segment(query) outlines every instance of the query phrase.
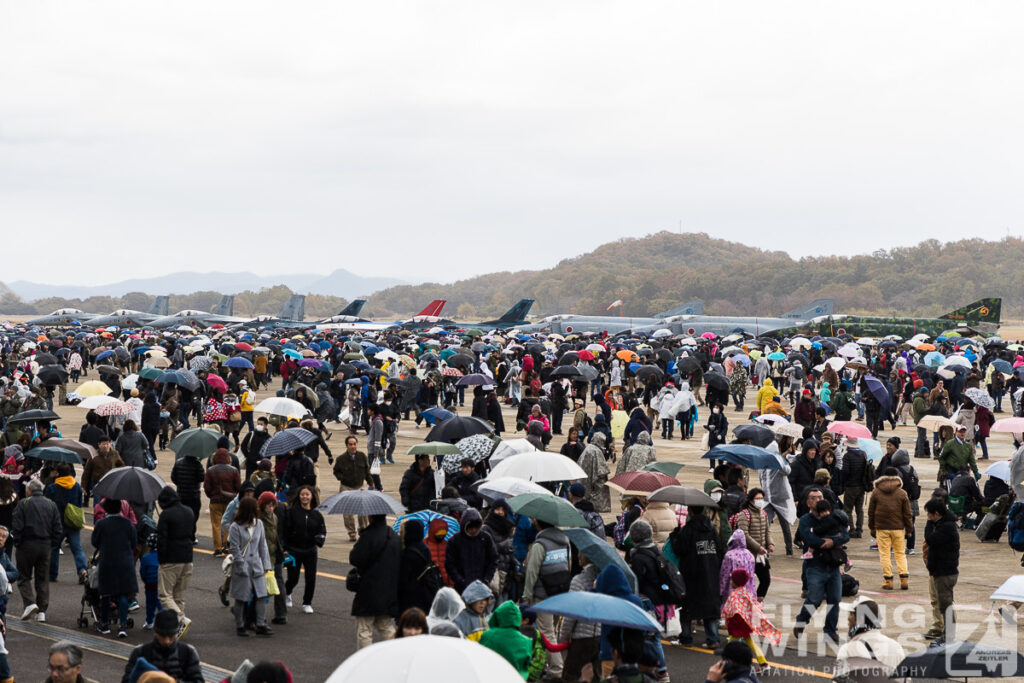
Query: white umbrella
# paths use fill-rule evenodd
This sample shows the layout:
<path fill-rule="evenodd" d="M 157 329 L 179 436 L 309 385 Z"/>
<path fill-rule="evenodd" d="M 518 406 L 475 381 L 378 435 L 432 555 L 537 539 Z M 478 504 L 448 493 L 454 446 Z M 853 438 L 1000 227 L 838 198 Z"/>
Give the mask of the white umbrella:
<path fill-rule="evenodd" d="M 121 388 L 129 391 L 136 388 L 139 378 L 138 374 L 131 374 L 121 380 Z"/>
<path fill-rule="evenodd" d="M 812 347 L 812 342 L 808 339 L 804 337 L 795 337 L 790 341 L 789 346 L 794 349 L 808 349 Z"/>
<path fill-rule="evenodd" d="M 786 436 L 794 438 L 801 438 L 803 435 L 803 426 L 796 423 L 782 422 L 784 423 L 777 423 L 772 427 L 776 434 L 782 436 Z"/>
<path fill-rule="evenodd" d="M 837 372 L 842 369 L 845 365 L 846 361 L 844 359 L 836 357 L 831 357 L 825 363 Z"/>
<path fill-rule="evenodd" d="M 92 410 L 104 404 L 119 401 L 117 398 L 107 395 L 102 395 L 98 396 L 91 396 L 86 398 L 79 403 L 78 407 Z"/>
<path fill-rule="evenodd" d="M 991 464 L 983 474 L 997 478 L 1005 482 L 1009 482 L 1011 477 L 1010 465 L 1010 461 L 1001 461 Z"/>
<path fill-rule="evenodd" d="M 530 442 L 525 439 L 512 439 L 503 441 L 497 445 L 491 455 L 489 461 L 492 468 L 502 461 L 509 457 L 523 453 L 532 452 L 537 450 Z"/>
<path fill-rule="evenodd" d="M 288 417 L 292 416 L 297 417 L 303 416 L 308 412 L 306 407 L 297 401 L 282 397 L 268 397 L 254 407 L 254 411 L 283 416 Z"/>
<path fill-rule="evenodd" d="M 846 344 L 838 349 L 838 354 L 846 357 L 853 358 L 860 355 L 861 351 L 857 344 L 852 342 Z"/>
<path fill-rule="evenodd" d="M 550 491 L 531 481 L 512 477 L 501 477 L 497 478 L 489 477 L 488 479 L 479 481 L 476 485 L 479 494 L 490 499 L 509 498 L 524 494 L 533 493 L 553 495 Z"/>
<path fill-rule="evenodd" d="M 776 425 L 785 424 L 789 422 L 785 417 L 773 414 L 765 414 L 757 416 L 756 421 L 763 424 Z"/>
<path fill-rule="evenodd" d="M 568 457 L 558 454 L 536 451 L 512 456 L 504 460 L 492 469 L 490 478 L 495 479 L 501 477 L 513 477 L 538 482 L 574 480 L 586 478 L 586 472 L 578 465 Z"/>
<path fill-rule="evenodd" d="M 1004 600 L 1016 602 L 1020 602 L 1024 601 L 1024 575 L 1015 575 L 1009 577 L 990 597 L 991 600 Z"/>
<path fill-rule="evenodd" d="M 927 415 L 922 417 L 917 426 L 926 430 L 937 431 L 942 427 L 946 426 L 955 428 L 957 423 L 950 419 L 939 415 Z"/>
<path fill-rule="evenodd" d="M 971 362 L 966 357 L 957 355 L 953 355 L 946 358 L 945 367 L 958 367 L 971 368 L 972 366 Z"/>
<path fill-rule="evenodd" d="M 659 329 L 655 331 L 652 335 L 653 338 L 663 338 L 672 336 L 671 330 L 665 328 Z"/>
<path fill-rule="evenodd" d="M 372 681 L 376 683 L 433 683 L 440 679 L 469 683 L 522 683 L 523 678 L 510 663 L 494 651 L 469 640 L 436 635 L 421 635 L 413 637 L 386 640 L 357 651 L 346 659 L 327 679 L 327 683 L 349 683 L 357 681 Z"/>

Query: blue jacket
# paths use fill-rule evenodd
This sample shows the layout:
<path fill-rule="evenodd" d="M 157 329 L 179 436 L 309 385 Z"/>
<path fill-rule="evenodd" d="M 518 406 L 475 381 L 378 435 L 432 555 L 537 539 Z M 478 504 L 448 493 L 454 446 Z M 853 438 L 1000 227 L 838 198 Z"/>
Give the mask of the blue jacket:
<path fill-rule="evenodd" d="M 819 549 L 826 540 L 814 534 L 813 529 L 816 519 L 813 513 L 808 512 L 799 519 L 798 532 L 802 543 L 808 547 L 814 549 Z M 849 542 L 850 538 L 848 532 L 848 523 L 842 525 L 842 531 L 834 540 L 835 545 L 841 546 Z M 825 569 L 816 555 L 815 557 L 804 561 L 808 566 L 812 566 L 820 569 Z M 835 510 L 830 514 L 837 514 Z M 839 567 L 834 567 L 837 571 Z"/>
<path fill-rule="evenodd" d="M 159 566 L 157 551 L 154 549 L 141 556 L 139 563 L 139 574 L 144 583 L 149 584 L 155 584 L 158 582 Z"/>
<path fill-rule="evenodd" d="M 652 427 L 651 422 L 645 413 L 643 409 L 638 407 L 633 410 L 627 423 L 623 436 L 623 440 L 627 446 L 633 445 L 641 431 L 652 432 Z"/>
<path fill-rule="evenodd" d="M 630 601 L 642 609 L 646 609 L 641 598 L 631 590 L 625 573 L 616 565 L 610 564 L 598 575 L 595 585 L 595 592 L 621 598 Z M 612 627 L 602 624 L 601 631 L 599 656 L 601 660 L 607 661 L 612 659 L 611 645 L 608 639 L 608 635 Z"/>

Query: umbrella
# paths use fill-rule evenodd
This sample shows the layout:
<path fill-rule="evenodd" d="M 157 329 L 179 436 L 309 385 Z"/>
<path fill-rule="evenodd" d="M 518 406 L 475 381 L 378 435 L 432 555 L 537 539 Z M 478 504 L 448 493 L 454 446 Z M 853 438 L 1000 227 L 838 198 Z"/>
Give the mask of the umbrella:
<path fill-rule="evenodd" d="M 493 426 L 488 422 L 479 418 L 462 416 L 455 416 L 441 422 L 431 429 L 426 438 L 427 441 L 440 441 L 454 443 L 466 437 L 476 434 L 493 433 Z"/>
<path fill-rule="evenodd" d="M 508 502 L 512 511 L 518 514 L 543 521 L 554 526 L 564 526 L 587 527 L 588 525 L 586 521 L 575 507 L 565 499 L 550 495 L 536 494 L 524 494 L 513 498 Z"/>
<path fill-rule="evenodd" d="M 782 469 L 782 465 L 774 454 L 761 447 L 743 444 L 728 444 L 716 446 L 705 453 L 701 458 L 706 459 L 719 459 L 752 469 Z"/>
<path fill-rule="evenodd" d="M 8 423 L 20 424 L 43 421 L 50 421 L 59 420 L 61 417 L 52 411 L 40 409 L 35 409 L 20 412 L 8 419 Z"/>
<path fill-rule="evenodd" d="M 183 431 L 171 440 L 168 446 L 176 455 L 176 460 L 185 457 L 192 457 L 198 459 L 204 459 L 212 455 L 217 450 L 217 443 L 221 435 L 219 431 L 203 428 L 193 428 Z"/>
<path fill-rule="evenodd" d="M 495 447 L 498 442 L 498 438 L 488 434 L 477 434 L 461 439 L 455 444 L 462 458 L 470 458 L 477 464 L 490 456 Z"/>
<path fill-rule="evenodd" d="M 620 491 L 621 495 L 633 495 L 646 496 L 652 492 L 667 486 L 678 484 L 678 480 L 671 476 L 656 472 L 640 470 L 619 474 L 607 481 L 607 485 Z"/>
<path fill-rule="evenodd" d="M 459 379 L 456 386 L 487 385 L 495 385 L 497 380 L 481 373 L 473 373 L 464 376 Z"/>
<path fill-rule="evenodd" d="M 261 457 L 266 458 L 283 455 L 304 447 L 318 438 L 316 434 L 300 427 L 286 429 L 277 433 L 265 442 L 260 451 Z M 366 514 L 364 513 L 351 513 L 355 514 Z"/>
<path fill-rule="evenodd" d="M 243 357 L 239 356 L 235 356 L 224 362 L 224 367 L 244 369 L 254 369 L 254 365 L 250 361 Z"/>
<path fill-rule="evenodd" d="M 96 449 L 92 446 L 70 438 L 50 438 L 45 443 L 47 447 L 54 446 L 74 452 L 84 461 L 89 459 L 97 455 Z"/>
<path fill-rule="evenodd" d="M 502 461 L 492 469 L 490 476 L 494 478 L 510 476 L 537 482 L 562 481 L 582 479 L 587 476 L 584 470 L 570 458 L 558 454 L 539 451 L 534 451 L 511 456 Z"/>
<path fill-rule="evenodd" d="M 667 475 L 671 477 L 676 477 L 679 471 L 684 467 L 683 463 L 668 462 L 662 461 L 657 461 L 648 464 L 642 468 L 642 471 L 657 472 Z"/>
<path fill-rule="evenodd" d="M 443 455 L 456 454 L 461 453 L 457 445 L 445 442 L 427 442 L 414 445 L 408 449 L 407 454 L 414 455 L 422 454 L 437 455 Z"/>
<path fill-rule="evenodd" d="M 112 374 L 120 376 L 124 376 L 124 372 L 114 366 L 105 364 L 101 364 L 96 366 L 96 370 L 101 374 Z"/>
<path fill-rule="evenodd" d="M 1009 483 L 1011 478 L 1010 465 L 1010 461 L 1003 460 L 990 465 L 983 474 L 994 477 Z"/>
<path fill-rule="evenodd" d="M 491 477 L 474 484 L 481 495 L 490 499 L 509 498 L 529 493 L 553 496 L 554 494 L 536 483 L 515 477 Z"/>
<path fill-rule="evenodd" d="M 160 369 L 153 367 L 144 367 L 138 374 L 138 378 L 145 380 L 157 380 L 163 373 Z"/>
<path fill-rule="evenodd" d="M 829 426 L 827 431 L 836 434 L 840 434 L 852 438 L 873 438 L 871 432 L 865 426 L 849 421 L 834 421 Z"/>
<path fill-rule="evenodd" d="M 134 467 L 121 467 L 111 470 L 98 481 L 93 490 L 94 499 L 98 500 L 102 498 L 120 499 L 139 504 L 155 501 L 166 484 L 162 478 L 154 472 L 142 468 Z"/>
<path fill-rule="evenodd" d="M 857 447 L 861 449 L 865 454 L 868 460 L 873 462 L 882 459 L 882 451 L 881 446 L 878 441 L 872 438 L 857 438 Z"/>
<path fill-rule="evenodd" d="M 888 414 L 891 409 L 891 397 L 882 382 L 875 377 L 868 375 L 863 377 L 869 390 L 881 406 L 882 410 L 882 414 Z"/>
<path fill-rule="evenodd" d="M 393 526 L 393 530 L 397 533 L 401 531 L 401 526 L 408 520 L 417 520 L 422 522 L 424 531 L 424 538 L 427 538 L 429 524 L 436 519 L 444 520 L 448 526 L 448 530 L 445 540 L 449 540 L 460 531 L 460 527 L 459 523 L 456 519 L 431 510 L 424 510 L 404 515 L 397 518 Z"/>
<path fill-rule="evenodd" d="M 614 564 L 620 568 L 626 576 L 634 593 L 637 589 L 637 578 L 622 556 L 616 549 L 603 538 L 596 536 L 590 529 L 578 528 L 568 528 L 563 531 L 579 552 L 587 557 L 600 571 L 610 564 Z"/>
<path fill-rule="evenodd" d="M 660 633 L 662 629 L 656 620 L 644 610 L 631 602 L 624 599 L 604 594 L 585 591 L 572 591 L 548 598 L 534 605 L 533 609 L 538 612 L 573 618 L 577 620 L 611 626 L 616 626 Z"/>
<path fill-rule="evenodd" d="M 774 441 L 776 434 L 770 428 L 757 424 L 746 424 L 736 427 L 733 431 L 734 436 L 739 439 L 747 440 L 753 445 L 764 448 Z"/>
<path fill-rule="evenodd" d="M 473 357 L 463 354 L 456 354 L 449 357 L 446 362 L 451 366 L 456 366 L 467 367 L 473 363 L 475 359 Z"/>
<path fill-rule="evenodd" d="M 103 382 L 96 380 L 90 380 L 77 387 L 76 393 L 82 396 L 88 397 L 95 396 L 104 396 L 110 393 L 111 390 L 109 386 Z"/>
<path fill-rule="evenodd" d="M 113 350 L 107 350 L 103 351 L 96 356 L 95 361 L 102 361 L 114 354 Z"/>
<path fill-rule="evenodd" d="M 974 387 L 965 389 L 964 395 L 977 405 L 985 408 L 990 411 L 994 409 L 995 405 L 994 401 L 990 395 L 985 391 L 979 388 L 972 388 Z"/>
<path fill-rule="evenodd" d="M 783 422 L 773 426 L 773 430 L 777 436 L 790 437 L 796 439 L 803 437 L 803 426 L 797 423 Z"/>
<path fill-rule="evenodd" d="M 789 422 L 786 418 L 780 415 L 770 414 L 763 414 L 755 418 L 758 423 L 769 425 L 773 427 L 777 425 L 785 424 Z"/>
<path fill-rule="evenodd" d="M 932 431 L 937 431 L 942 427 L 950 427 L 955 428 L 956 424 L 952 419 L 937 415 L 926 415 L 922 417 L 917 426 L 924 429 Z M 1024 424 L 1024 418 L 1020 421 Z"/>
<path fill-rule="evenodd" d="M 57 358 L 53 355 L 48 353 L 37 353 L 31 358 L 34 360 L 41 366 L 52 365 L 56 365 L 58 362 Z"/>
<path fill-rule="evenodd" d="M 77 453 L 66 448 L 46 445 L 28 450 L 24 455 L 28 458 L 36 458 L 42 460 L 57 462 L 65 462 L 75 464 L 82 464 L 83 460 Z"/>
<path fill-rule="evenodd" d="M 94 410 L 95 413 L 100 416 L 122 416 L 129 415 L 134 412 L 134 407 L 123 401 L 114 401 L 105 403 Z"/>
<path fill-rule="evenodd" d="M 157 383 L 178 385 L 188 390 L 193 391 L 199 388 L 201 383 L 196 375 L 190 371 L 180 370 L 174 370 L 162 373 L 156 380 Z"/>
<path fill-rule="evenodd" d="M 1008 374 L 1009 375 L 1013 374 L 1013 369 L 1011 365 L 1008 361 L 1001 359 L 993 360 L 991 364 L 994 369 L 1004 374 Z"/>
<path fill-rule="evenodd" d="M 729 388 L 729 381 L 727 377 L 717 372 L 709 372 L 704 375 L 705 384 L 709 387 L 721 391 L 727 391 Z"/>
<path fill-rule="evenodd" d="M 343 661 L 325 683 L 350 683 L 354 681 L 373 681 L 377 683 L 425 683 L 438 680 L 440 673 L 442 678 L 463 683 L 523 683 L 523 678 L 509 662 L 494 651 L 468 640 L 437 635 L 422 635 L 412 638 L 401 638 L 382 641 L 356 652 Z"/>
<path fill-rule="evenodd" d="M 1024 432 L 1024 418 L 1015 417 L 1013 418 L 1006 418 L 998 420 L 993 424 L 990 430 L 991 432 L 1010 433 L 1018 434 Z"/>
<path fill-rule="evenodd" d="M 79 402 L 78 407 L 90 410 L 94 409 L 103 404 L 117 401 L 120 399 L 107 395 L 100 396 L 90 396 Z"/>
<path fill-rule="evenodd" d="M 433 426 L 450 418 L 454 417 L 454 413 L 445 409 L 438 407 L 423 410 L 420 414 L 424 419 L 428 425 Z"/>
<path fill-rule="evenodd" d="M 652 365 L 644 365 L 637 369 L 634 374 L 638 380 L 644 383 L 648 382 L 649 378 L 653 377 L 659 380 L 664 376 L 664 372 L 660 367 Z"/>
<path fill-rule="evenodd" d="M 254 412 L 259 412 L 287 417 L 300 417 L 304 415 L 308 412 L 306 407 L 297 401 L 283 397 L 271 397 L 265 399 L 254 407 Z"/>
<path fill-rule="evenodd" d="M 651 493 L 648 497 L 648 502 L 665 502 L 679 505 L 709 507 L 714 508 L 718 506 L 709 495 L 700 489 L 676 484 L 666 486 Z"/>
<path fill-rule="evenodd" d="M 121 389 L 129 391 L 136 388 L 139 378 L 138 374 L 131 374 L 121 380 Z"/>
<path fill-rule="evenodd" d="M 227 392 L 228 388 L 227 384 L 220 376 L 213 374 L 209 374 L 206 379 L 207 383 L 213 388 L 221 392 Z"/>
<path fill-rule="evenodd" d="M 145 366 L 154 368 L 161 369 L 169 368 L 171 365 L 171 361 L 164 357 L 158 357 L 147 360 Z"/>
<path fill-rule="evenodd" d="M 774 361 L 786 360 L 786 354 L 779 351 L 775 351 L 766 356 L 767 360 Z"/>
<path fill-rule="evenodd" d="M 67 371 L 62 367 L 55 365 L 46 365 L 39 369 L 37 376 L 42 384 L 46 386 L 55 386 L 65 384 L 68 380 L 69 376 Z"/>
<path fill-rule="evenodd" d="M 1003 600 L 1017 602 L 1024 602 L 1024 575 L 1015 575 L 1009 577 L 990 597 L 991 600 Z"/>
<path fill-rule="evenodd" d="M 535 451 L 537 450 L 530 442 L 525 439 L 511 439 L 501 441 L 495 448 L 491 454 L 489 462 L 492 467 L 507 458 L 517 454 Z"/>
<path fill-rule="evenodd" d="M 900 663 L 892 674 L 893 678 L 944 678 L 1005 677 L 1014 676 L 1024 670 L 1024 657 L 1017 650 L 964 641 L 955 641 L 947 644 L 933 646 L 909 656 Z"/>
<path fill-rule="evenodd" d="M 346 514 L 366 516 L 397 514 L 404 512 L 405 508 L 393 498 L 381 492 L 370 489 L 344 491 L 330 497 L 319 506 L 318 510 L 326 514 Z M 285 430 L 283 433 L 295 430 Z"/>

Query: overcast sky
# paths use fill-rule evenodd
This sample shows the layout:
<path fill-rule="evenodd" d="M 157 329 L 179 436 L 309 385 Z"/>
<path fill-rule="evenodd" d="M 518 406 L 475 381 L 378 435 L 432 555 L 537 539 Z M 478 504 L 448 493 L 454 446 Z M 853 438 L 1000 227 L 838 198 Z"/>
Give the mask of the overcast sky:
<path fill-rule="evenodd" d="M 0 278 L 95 284 L 186 269 L 279 273 L 346 268 L 358 273 L 445 281 L 495 270 L 546 267 L 609 240 L 683 228 L 794 254 L 863 253 L 926 239 L 1021 234 L 1024 88 L 1021 2 L 666 2 L 414 0 L 362 2 L 11 2 L 0 2 L 0 223 L 8 250 L 23 236 L 26 249 L 7 253 Z"/>

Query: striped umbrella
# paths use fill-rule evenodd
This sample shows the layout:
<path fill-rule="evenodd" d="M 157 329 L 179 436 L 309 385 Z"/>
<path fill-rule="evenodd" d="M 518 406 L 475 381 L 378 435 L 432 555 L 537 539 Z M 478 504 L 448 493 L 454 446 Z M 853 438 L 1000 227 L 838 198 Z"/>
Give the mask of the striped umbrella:
<path fill-rule="evenodd" d="M 303 428 L 290 428 L 277 433 L 265 442 L 260 452 L 262 457 L 267 458 L 283 455 L 303 447 L 316 440 L 317 436 L 313 433 Z"/>
<path fill-rule="evenodd" d="M 342 492 L 329 497 L 318 509 L 324 514 L 346 514 L 366 516 L 398 514 L 404 511 L 404 507 L 391 497 L 375 490 L 356 490 Z"/>

